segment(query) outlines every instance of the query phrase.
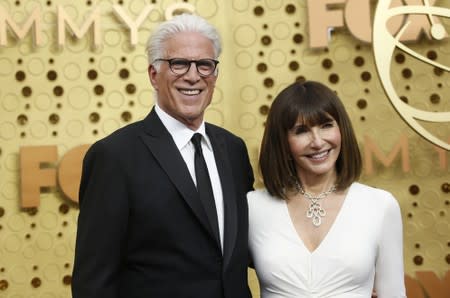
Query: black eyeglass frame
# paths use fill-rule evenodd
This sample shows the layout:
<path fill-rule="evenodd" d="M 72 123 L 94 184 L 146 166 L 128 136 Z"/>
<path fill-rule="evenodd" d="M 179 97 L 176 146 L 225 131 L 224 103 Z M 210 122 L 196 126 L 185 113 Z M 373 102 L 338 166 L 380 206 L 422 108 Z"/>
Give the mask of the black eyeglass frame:
<path fill-rule="evenodd" d="M 161 61 L 167 62 L 169 65 L 169 69 L 175 74 L 180 76 L 185 74 L 189 71 L 192 64 L 193 63 L 195 64 L 196 68 L 198 74 L 203 77 L 207 77 L 212 75 L 216 72 L 217 66 L 219 62 L 218 60 L 206 58 L 197 60 L 193 60 L 182 58 L 172 58 L 170 59 L 158 58 L 153 61 L 153 63 Z M 211 71 L 211 72 L 206 74 L 201 72 L 199 69 L 199 63 L 201 63 L 202 62 L 211 62 L 214 67 Z M 178 71 L 173 69 L 174 61 L 177 61 L 185 63 L 188 65 L 185 71 L 181 72 Z"/>

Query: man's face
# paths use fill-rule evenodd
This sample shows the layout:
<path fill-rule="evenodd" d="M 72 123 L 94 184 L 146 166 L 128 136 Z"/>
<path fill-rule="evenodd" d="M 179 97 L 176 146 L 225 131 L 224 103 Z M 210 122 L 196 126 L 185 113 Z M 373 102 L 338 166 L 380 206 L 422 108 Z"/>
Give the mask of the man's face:
<path fill-rule="evenodd" d="M 148 69 L 150 80 L 157 94 L 157 98 L 158 104 L 164 111 L 190 128 L 194 130 L 198 128 L 203 120 L 204 112 L 207 107 L 211 102 L 217 77 L 215 74 L 208 76 L 202 76 L 198 73 L 194 63 L 191 64 L 188 72 L 182 75 L 178 75 L 172 72 L 168 62 L 162 61 L 158 73 L 152 64 Z M 210 59 L 215 59 L 213 45 L 210 40 L 198 33 L 187 32 L 177 34 L 165 41 L 166 56 L 157 58 L 169 59 L 176 58 L 184 58 L 189 60 Z"/>

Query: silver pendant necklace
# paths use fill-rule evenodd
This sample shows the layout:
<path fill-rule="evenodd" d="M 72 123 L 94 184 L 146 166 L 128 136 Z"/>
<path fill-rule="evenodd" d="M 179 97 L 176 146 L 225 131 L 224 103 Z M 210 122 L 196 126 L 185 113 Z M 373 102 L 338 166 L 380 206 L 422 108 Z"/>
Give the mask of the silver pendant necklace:
<path fill-rule="evenodd" d="M 320 201 L 336 190 L 336 185 L 334 185 L 328 190 L 319 194 L 315 195 L 305 191 L 297 179 L 295 182 L 296 184 L 297 191 L 301 193 L 304 197 L 310 201 L 309 209 L 306 212 L 307 218 L 312 218 L 313 225 L 317 227 L 321 225 L 322 221 L 322 217 L 325 217 L 326 211 L 321 207 Z"/>

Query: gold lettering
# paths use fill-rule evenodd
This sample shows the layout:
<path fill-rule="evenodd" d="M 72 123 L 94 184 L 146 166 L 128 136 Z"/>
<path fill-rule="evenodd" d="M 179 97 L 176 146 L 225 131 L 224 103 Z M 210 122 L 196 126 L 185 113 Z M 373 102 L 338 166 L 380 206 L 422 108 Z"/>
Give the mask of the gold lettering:
<path fill-rule="evenodd" d="M 125 12 L 123 8 L 119 5 L 113 5 L 113 8 L 116 15 L 127 25 L 130 30 L 130 42 L 132 46 L 136 46 L 138 42 L 138 29 L 142 24 L 149 14 L 154 9 L 154 5 L 146 5 L 136 20 L 137 21 L 133 21 Z"/>
<path fill-rule="evenodd" d="M 309 25 L 309 45 L 313 48 L 326 47 L 328 43 L 329 35 L 331 28 L 344 27 L 344 18 L 342 9 L 328 9 L 332 5 L 340 4 L 344 4 L 347 0 L 308 0 L 307 5 Z"/>
<path fill-rule="evenodd" d="M 58 46 L 64 46 L 65 42 L 66 24 L 75 36 L 80 39 L 85 35 L 91 25 L 93 26 L 94 46 L 100 46 L 102 42 L 101 39 L 100 21 L 100 17 L 99 8 L 95 8 L 91 14 L 86 20 L 84 24 L 79 29 L 75 24 L 69 17 L 62 5 L 58 5 Z"/>
<path fill-rule="evenodd" d="M 58 180 L 60 188 L 67 198 L 74 202 L 78 203 L 78 194 L 81 176 L 82 165 L 82 161 L 86 152 L 91 145 L 82 145 L 72 149 L 66 153 L 60 162 L 58 168 Z"/>
<path fill-rule="evenodd" d="M 423 290 L 421 286 L 418 281 L 405 274 L 405 280 L 406 296 L 409 298 L 425 298 Z"/>
<path fill-rule="evenodd" d="M 446 298 L 450 297 L 450 272 L 449 270 L 441 281 L 435 272 L 427 271 L 417 271 L 416 275 L 419 281 L 425 290 L 428 297 L 439 298 Z"/>
<path fill-rule="evenodd" d="M 27 146 L 20 148 L 20 187 L 21 207 L 26 208 L 35 207 L 39 206 L 40 200 L 40 190 L 44 187 L 51 187 L 56 186 L 56 172 L 55 168 L 51 168 L 57 160 L 57 146 Z"/>
<path fill-rule="evenodd" d="M 345 9 L 345 17 L 346 25 L 349 30 L 353 36 L 364 42 L 371 42 L 372 28 L 372 24 L 370 12 L 371 11 L 370 6 L 371 0 L 348 0 Z"/>
<path fill-rule="evenodd" d="M 0 46 L 7 46 L 7 24 L 18 39 L 23 39 L 25 36 L 31 29 L 34 23 L 33 38 L 34 44 L 38 46 L 43 44 L 42 33 L 42 25 L 41 12 L 38 7 L 34 9 L 29 17 L 25 22 L 21 28 L 4 9 L 0 5 Z"/>
<path fill-rule="evenodd" d="M 408 172 L 410 169 L 409 158 L 408 141 L 407 136 L 403 134 L 400 138 L 395 146 L 390 153 L 386 156 L 369 136 L 365 136 L 364 149 L 364 153 L 365 169 L 367 174 L 369 175 L 373 174 L 374 170 L 373 161 L 373 155 L 375 155 L 380 162 L 386 167 L 389 167 L 393 162 L 397 155 L 401 155 L 402 164 L 402 168 L 403 172 Z"/>
<path fill-rule="evenodd" d="M 448 162 L 447 153 L 448 151 L 443 149 L 443 148 L 435 146 L 433 146 L 434 150 L 438 153 L 439 163 L 439 167 L 444 170 L 448 167 Z M 449 143 L 450 145 L 450 138 L 449 138 L 447 143 Z"/>

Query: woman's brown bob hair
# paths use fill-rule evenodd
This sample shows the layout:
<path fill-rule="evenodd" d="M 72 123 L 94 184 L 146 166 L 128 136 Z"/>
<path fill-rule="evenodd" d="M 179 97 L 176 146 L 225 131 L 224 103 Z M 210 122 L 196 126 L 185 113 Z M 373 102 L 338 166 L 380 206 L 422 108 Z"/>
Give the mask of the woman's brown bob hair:
<path fill-rule="evenodd" d="M 336 183 L 339 190 L 345 189 L 360 177 L 362 166 L 361 155 L 351 122 L 345 108 L 335 92 L 319 82 L 308 81 L 304 82 L 296 82 L 283 89 L 277 96 L 272 104 L 267 118 L 259 159 L 259 165 L 265 187 L 271 195 L 281 198 L 286 199 L 286 190 L 294 189 L 297 176 L 296 167 L 292 159 L 288 143 L 288 131 L 296 124 L 299 119 L 306 125 L 311 126 L 321 124 L 329 119 L 329 114 L 333 117 L 339 126 L 341 137 L 341 150 L 336 163 L 337 179 Z"/>

